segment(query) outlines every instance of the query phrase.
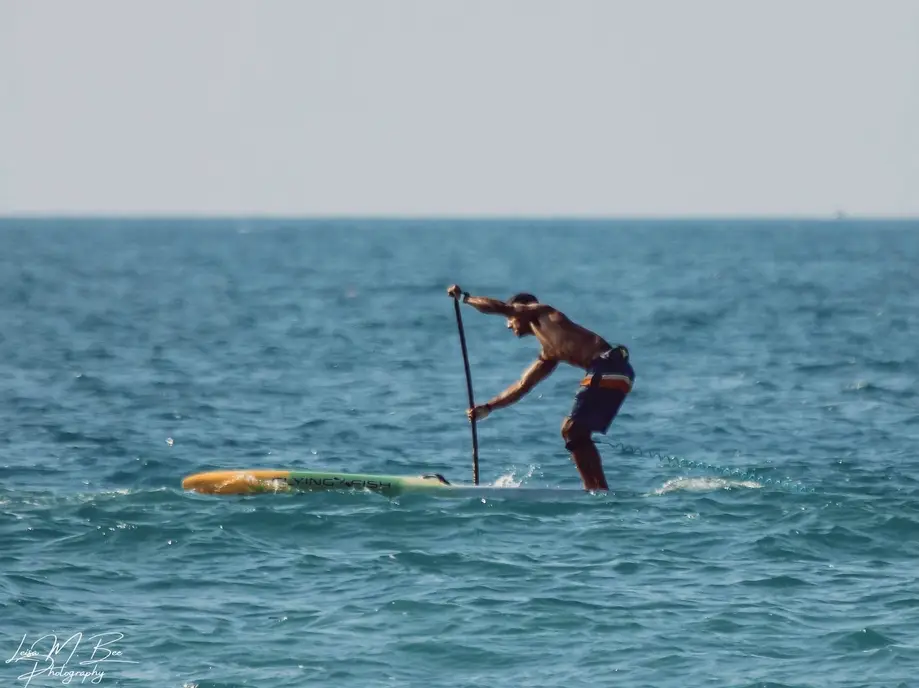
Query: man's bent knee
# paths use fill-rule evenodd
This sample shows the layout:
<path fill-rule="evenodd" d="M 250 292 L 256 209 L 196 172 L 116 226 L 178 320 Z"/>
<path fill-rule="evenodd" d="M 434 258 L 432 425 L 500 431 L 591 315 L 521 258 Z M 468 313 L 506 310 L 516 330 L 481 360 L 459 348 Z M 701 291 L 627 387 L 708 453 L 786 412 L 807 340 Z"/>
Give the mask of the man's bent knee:
<path fill-rule="evenodd" d="M 579 448 L 593 445 L 590 431 L 575 421 L 570 418 L 566 418 L 562 426 L 561 432 L 565 442 L 565 447 L 570 451 L 574 451 Z"/>

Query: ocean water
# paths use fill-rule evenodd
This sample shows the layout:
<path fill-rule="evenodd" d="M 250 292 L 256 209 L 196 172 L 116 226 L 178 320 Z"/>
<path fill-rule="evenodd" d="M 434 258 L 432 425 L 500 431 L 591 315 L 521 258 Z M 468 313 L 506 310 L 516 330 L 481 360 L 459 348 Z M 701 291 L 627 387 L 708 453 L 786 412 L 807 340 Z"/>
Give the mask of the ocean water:
<path fill-rule="evenodd" d="M 919 222 L 827 221 L 574 221 L 11 220 L 0 222 L 0 631 L 0 686 L 86 685 L 171 687 L 574 686 L 918 686 L 919 667 Z M 463 363 L 452 302 L 445 293 L 452 282 L 475 294 L 502 297 L 526 289 L 631 351 L 637 385 L 601 446 L 610 494 L 584 494 L 559 436 L 581 373 L 564 365 L 519 403 L 478 424 L 481 479 L 489 484 L 546 488 L 458 498 L 342 493 L 216 497 L 186 493 L 179 484 L 190 473 L 219 468 L 307 468 L 386 473 L 441 472 L 453 481 L 471 481 L 472 454 Z M 538 353 L 533 339 L 514 339 L 502 319 L 462 309 L 475 397 L 482 402 L 515 381 Z"/>

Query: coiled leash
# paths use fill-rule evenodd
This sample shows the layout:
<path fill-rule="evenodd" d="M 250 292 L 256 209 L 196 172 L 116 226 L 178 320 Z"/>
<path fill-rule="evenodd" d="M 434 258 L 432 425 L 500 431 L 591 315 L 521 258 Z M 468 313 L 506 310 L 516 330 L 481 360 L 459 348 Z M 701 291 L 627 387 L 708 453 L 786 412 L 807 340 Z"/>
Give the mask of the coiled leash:
<path fill-rule="evenodd" d="M 765 487 L 802 493 L 816 493 L 815 489 L 807 486 L 800 482 L 789 479 L 779 479 L 767 478 L 760 474 L 748 469 L 723 467 L 717 465 L 663 454 L 653 451 L 647 451 L 637 447 L 619 442 L 612 442 L 599 439 L 599 443 L 612 447 L 621 453 L 649 458 L 655 458 L 662 463 L 670 466 L 683 468 L 696 469 L 743 481 L 754 481 Z"/>

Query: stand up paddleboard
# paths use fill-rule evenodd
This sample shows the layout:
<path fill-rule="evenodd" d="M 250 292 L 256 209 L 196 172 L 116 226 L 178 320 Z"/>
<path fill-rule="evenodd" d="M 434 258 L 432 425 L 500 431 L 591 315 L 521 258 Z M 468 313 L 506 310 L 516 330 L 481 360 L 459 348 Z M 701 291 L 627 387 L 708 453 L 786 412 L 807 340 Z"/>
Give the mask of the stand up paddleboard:
<path fill-rule="evenodd" d="M 450 484 L 441 474 L 426 474 L 417 476 L 360 474 L 329 472 L 261 469 L 248 470 L 229 470 L 199 473 L 186 477 L 182 483 L 184 489 L 206 494 L 248 494 L 276 492 L 348 490 L 357 491 L 368 490 L 391 496 L 414 492 L 440 491 L 469 488 L 469 485 Z"/>

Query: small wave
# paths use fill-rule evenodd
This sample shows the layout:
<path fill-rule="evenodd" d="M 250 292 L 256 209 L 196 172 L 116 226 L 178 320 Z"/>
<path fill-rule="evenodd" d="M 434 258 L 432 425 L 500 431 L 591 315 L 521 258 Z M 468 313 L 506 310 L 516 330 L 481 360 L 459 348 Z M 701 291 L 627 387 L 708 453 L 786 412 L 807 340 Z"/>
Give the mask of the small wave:
<path fill-rule="evenodd" d="M 701 492 L 726 489 L 741 488 L 755 489 L 763 487 L 759 482 L 744 480 L 734 480 L 712 477 L 684 478 L 670 479 L 662 486 L 654 491 L 654 494 L 660 495 L 678 491 Z"/>
<path fill-rule="evenodd" d="M 778 588 L 778 589 L 785 588 L 807 586 L 813 586 L 814 584 L 797 577 L 788 575 L 778 575 L 764 578 L 760 578 L 743 581 L 743 585 L 755 587 Z"/>
<path fill-rule="evenodd" d="M 849 651 L 864 652 L 886 648 L 898 644 L 894 639 L 870 628 L 864 628 L 854 632 L 837 632 L 824 636 L 831 641 L 833 646 L 842 650 Z"/>
<path fill-rule="evenodd" d="M 174 492 L 174 488 L 163 486 L 158 487 L 140 488 L 124 488 L 104 489 L 97 491 L 76 493 L 63 496 L 64 501 L 83 502 L 94 502 L 104 500 L 115 500 L 124 497 L 130 497 L 134 498 L 149 495 L 163 495 Z"/>

